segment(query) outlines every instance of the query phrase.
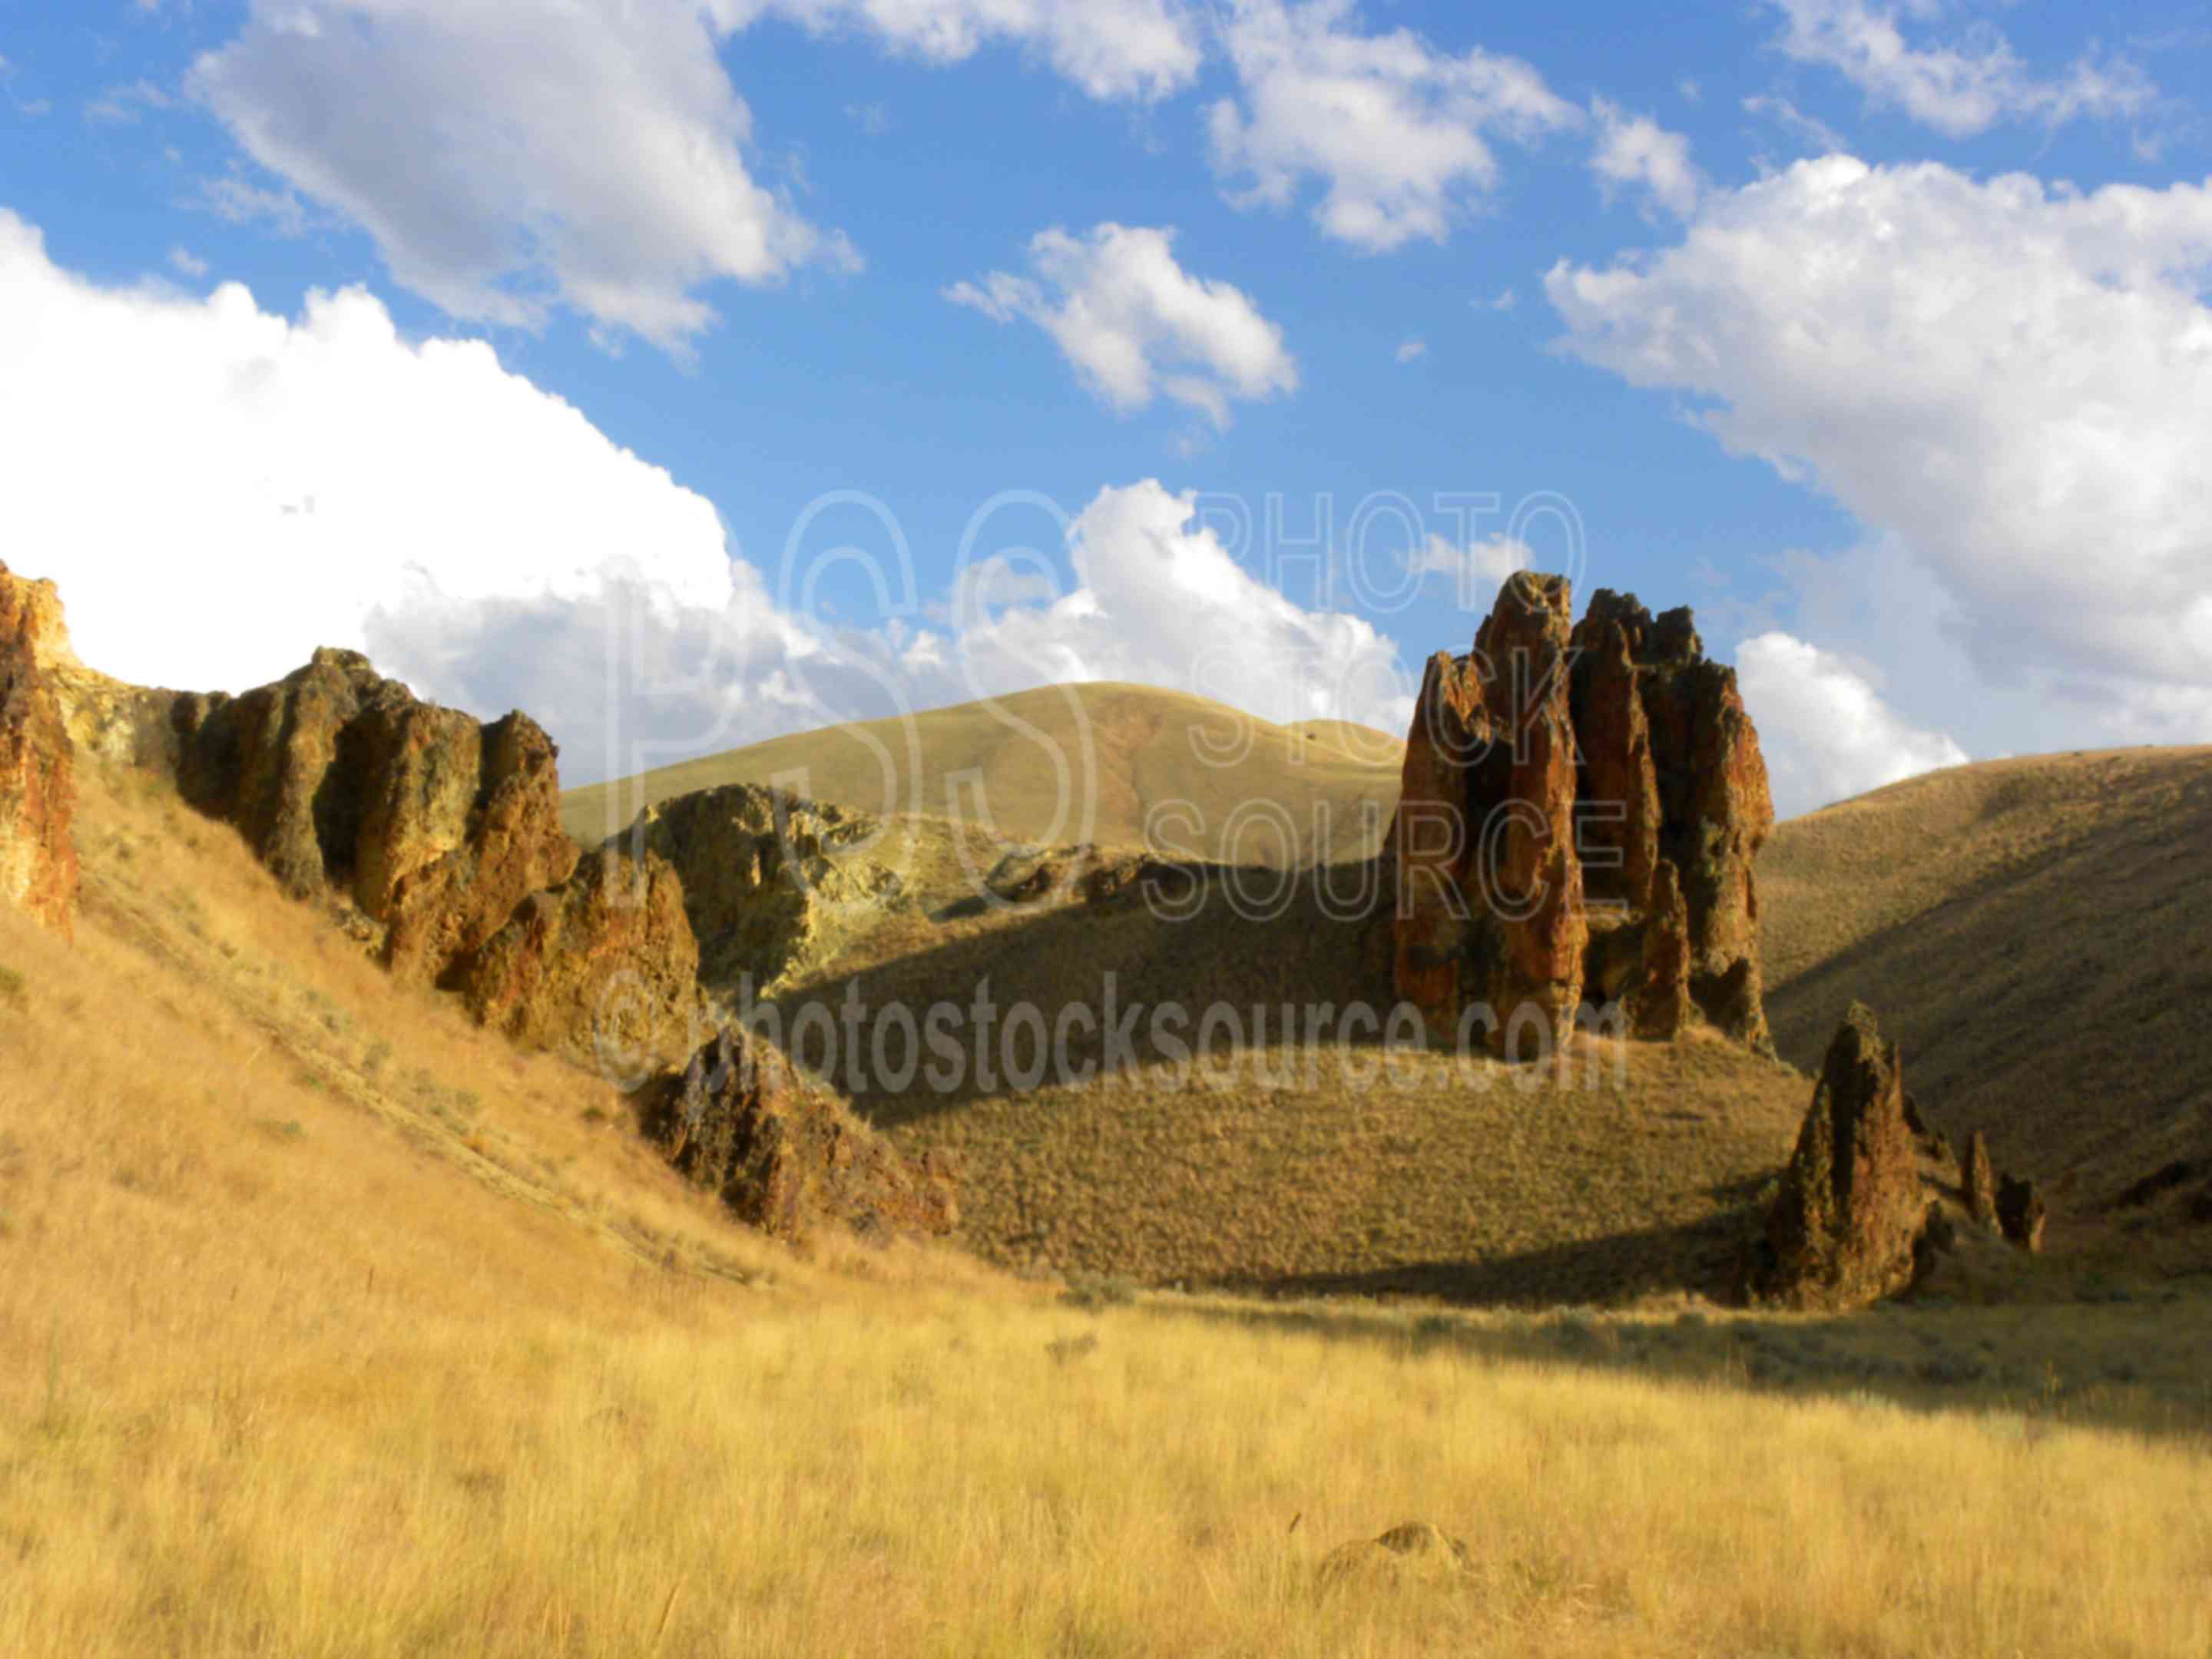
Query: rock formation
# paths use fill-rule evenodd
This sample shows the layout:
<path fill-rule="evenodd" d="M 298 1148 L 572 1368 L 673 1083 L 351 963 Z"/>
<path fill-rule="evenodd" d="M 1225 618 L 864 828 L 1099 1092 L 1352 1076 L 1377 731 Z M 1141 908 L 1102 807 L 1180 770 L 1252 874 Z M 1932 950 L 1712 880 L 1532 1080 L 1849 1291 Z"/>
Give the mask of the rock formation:
<path fill-rule="evenodd" d="M 0 570 L 0 894 L 20 867 L 44 872 L 32 886 L 45 909 L 75 885 L 74 854 L 67 854 L 68 777 L 73 751 L 167 777 L 191 806 L 235 827 L 257 856 L 295 896 L 334 902 L 401 979 L 462 991 L 479 1014 L 523 1040 L 589 1058 L 609 1052 L 686 1054 L 695 1037 L 696 954 L 674 874 L 652 860 L 643 884 L 624 884 L 578 866 L 578 850 L 558 823 L 557 750 L 541 728 L 520 712 L 490 723 L 422 701 L 355 652 L 324 649 L 284 679 L 236 696 L 135 687 L 83 667 L 71 651 L 52 585 L 21 583 Z M 35 839 L 15 826 L 42 825 Z"/>
<path fill-rule="evenodd" d="M 2046 1206 L 2034 1181 L 2005 1175 L 1997 1186 L 1995 1207 L 2000 1230 L 2008 1240 L 2030 1253 L 2040 1252 L 2046 1215 Z"/>
<path fill-rule="evenodd" d="M 76 801 L 74 750 L 43 655 L 60 635 L 60 610 L 52 582 L 19 579 L 0 562 L 0 902 L 17 906 L 64 938 L 72 934 L 80 872 L 71 827 Z"/>
<path fill-rule="evenodd" d="M 1978 1129 L 1971 1133 L 1961 1172 L 1962 1198 L 1970 1218 L 1984 1227 L 1996 1226 L 1997 1220 L 1996 1175 L 1984 1134 Z"/>
<path fill-rule="evenodd" d="M 1394 978 L 1397 992 L 1449 1036 L 1479 1004 L 1488 1008 L 1499 1038 L 1522 1008 L 1534 1008 L 1557 1036 L 1568 1031 L 1583 1001 L 1626 1000 L 1639 1035 L 1668 1038 L 1699 1018 L 1761 1052 L 1771 1052 L 1760 985 L 1753 860 L 1774 821 L 1765 765 L 1731 668 L 1707 660 L 1686 609 L 1654 618 L 1634 598 L 1600 589 L 1582 623 L 1568 629 L 1571 596 L 1565 579 L 1522 572 L 1507 580 L 1468 657 L 1440 653 L 1430 662 L 1407 741 L 1399 811 L 1389 839 L 1397 873 Z"/>
<path fill-rule="evenodd" d="M 1552 1039 L 1570 1033 L 1581 1001 L 1589 930 L 1572 816 L 1576 796 L 1576 749 L 1570 709 L 1570 586 L 1564 578 L 1520 572 L 1506 581 L 1468 658 L 1440 653 L 1430 661 L 1407 740 L 1401 799 L 1389 840 L 1397 861 L 1394 980 L 1400 995 L 1419 1008 L 1442 1036 L 1455 1041 L 1463 1021 L 1486 1013 L 1492 1038 L 1511 1051 L 1530 1012 Z"/>
<path fill-rule="evenodd" d="M 796 1073 L 777 1051 L 732 1028 L 694 1054 L 684 1072 L 648 1083 L 637 1097 L 641 1126 L 688 1179 L 714 1192 L 741 1219 L 786 1241 L 803 1241 L 827 1222 L 878 1241 L 895 1233 L 939 1237 L 951 1232 L 959 1219 L 951 1169 L 936 1154 L 915 1163 L 859 1120 L 841 1099 Z"/>
<path fill-rule="evenodd" d="M 1871 1012 L 1854 1003 L 1829 1047 L 1813 1101 L 1750 1265 L 1747 1286 L 1753 1297 L 1798 1308 L 1839 1310 L 1859 1307 L 1908 1286 L 1923 1261 L 1932 1205 L 1921 1176 L 1921 1152 L 1905 1113 L 1902 1063 L 1897 1047 L 1882 1040 Z"/>
<path fill-rule="evenodd" d="M 530 894 L 490 938 L 461 963 L 458 987 L 477 1020 L 533 1047 L 555 1049 L 613 1077 L 635 1079 L 658 1066 L 680 1064 L 703 1028 L 697 984 L 698 951 L 684 913 L 682 884 L 667 863 L 649 852 L 641 864 L 605 852 L 585 857 L 561 885 Z"/>
<path fill-rule="evenodd" d="M 735 987 L 747 975 L 759 994 L 829 953 L 855 930 L 870 924 L 899 900 L 902 887 L 897 873 L 865 854 L 881 826 L 874 817 L 754 784 L 738 783 L 693 793 L 648 808 L 606 846 L 631 857 L 641 850 L 666 861 L 680 876 L 685 908 L 699 948 L 704 978 L 711 987 Z"/>

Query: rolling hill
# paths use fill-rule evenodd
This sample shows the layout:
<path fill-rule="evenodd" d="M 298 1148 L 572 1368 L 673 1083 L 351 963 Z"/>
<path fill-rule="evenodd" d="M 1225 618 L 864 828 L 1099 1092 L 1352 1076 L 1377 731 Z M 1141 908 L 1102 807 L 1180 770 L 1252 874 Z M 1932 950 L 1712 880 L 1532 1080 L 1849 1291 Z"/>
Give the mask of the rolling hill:
<path fill-rule="evenodd" d="M 1209 859 L 1279 865 L 1293 857 L 1362 858 L 1378 844 L 1398 789 L 1403 742 L 1374 729 L 1334 720 L 1279 726 L 1191 695 L 1115 682 L 1049 687 L 989 701 L 786 737 L 563 793 L 562 820 L 577 840 L 593 846 L 631 821 L 642 805 L 728 782 L 776 784 L 800 795 L 878 815 L 915 812 L 981 820 L 1007 839 L 1049 843 L 1140 844 L 1156 811 L 1154 842 Z"/>
<path fill-rule="evenodd" d="M 1875 1006 L 1905 1051 L 1911 1084 L 1931 1120 L 1953 1132 L 1985 1128 L 1997 1163 L 2074 1181 L 2085 1212 L 2159 1166 L 2180 1158 L 2212 1173 L 2212 748 L 2145 749 L 2008 759 L 1932 773 L 1784 823 L 1760 858 L 1769 1014 L 1780 1052 L 1802 1065 L 1815 1058 L 1845 1002 L 1856 996 Z"/>

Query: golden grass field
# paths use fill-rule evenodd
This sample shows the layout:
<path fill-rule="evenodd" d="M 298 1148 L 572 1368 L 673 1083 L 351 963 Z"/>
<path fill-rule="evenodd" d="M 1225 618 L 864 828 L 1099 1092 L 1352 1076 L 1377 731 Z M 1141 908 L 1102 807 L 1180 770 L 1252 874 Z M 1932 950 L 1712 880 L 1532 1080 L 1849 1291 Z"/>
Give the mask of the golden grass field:
<path fill-rule="evenodd" d="M 2000 1255 L 1978 1294 L 1829 1318 L 1735 1314 L 1668 1290 L 1605 1308 L 1458 1311 L 1425 1300 L 1135 1292 L 1108 1274 L 1014 1275 L 941 1249 L 781 1250 L 728 1224 L 659 1165 L 603 1085 L 475 1031 L 437 997 L 396 989 L 311 908 L 284 901 L 236 839 L 155 788 L 87 769 L 79 830 L 88 899 L 73 948 L 0 911 L 0 1652 L 28 1656 L 744 1655 L 2194 1655 L 2212 1649 L 2211 1301 L 2202 1291 Z M 1222 1103 L 1181 1096 L 1142 1113 L 1063 1137 L 1062 1265 L 1081 1268 L 1085 1184 L 1164 1135 L 1181 1136 L 1182 1193 L 1220 1181 L 1315 1217 L 1328 1208 L 1316 1166 L 1371 1132 L 1323 1130 L 1314 1099 L 1245 1103 L 1255 1152 L 1192 1128 Z M 1070 915 L 932 921 L 911 912 L 867 938 L 876 973 L 965 974 L 981 956 L 1039 998 L 1093 957 L 1019 931 L 1121 921 Z M 1200 924 L 1183 942 L 1106 951 L 1141 984 L 1293 985 L 1316 970 L 1315 930 L 1287 921 L 1261 940 Z M 1319 1586 L 1314 1569 L 1328 1547 L 1419 1517 L 1467 1540 L 1474 1571 L 1451 1584 Z M 1363 1220 L 1398 1213 L 1382 1183 L 1427 1173 L 1391 1133 L 1449 1139 L 1437 1082 L 1419 1126 L 1374 1130 L 1350 1193 Z M 1655 1102 L 1571 1122 L 1544 1096 L 1523 1131 L 1597 1152 L 1634 1133 L 1686 1134 Z M 981 1156 L 1046 1124 L 981 1097 L 956 1112 Z M 1685 1044 L 1665 1098 L 1705 1100 L 1716 1049 Z M 899 939 L 927 927 L 959 935 L 958 957 L 921 962 Z M 1495 1205 L 1546 1166 L 1507 1146 Z M 1474 1153 L 1409 1200 L 1442 1213 Z M 1515 1121 L 1501 1109 L 1456 1136 L 1493 1145 Z M 1643 1202 L 1628 1186 L 1587 1207 Z M 1003 1201 L 971 1167 L 979 1206 Z"/>

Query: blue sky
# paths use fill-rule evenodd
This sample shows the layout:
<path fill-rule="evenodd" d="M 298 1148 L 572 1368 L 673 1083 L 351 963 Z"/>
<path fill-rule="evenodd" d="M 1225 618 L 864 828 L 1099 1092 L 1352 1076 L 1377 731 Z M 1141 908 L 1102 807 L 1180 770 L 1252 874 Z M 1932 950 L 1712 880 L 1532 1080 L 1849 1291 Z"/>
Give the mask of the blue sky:
<path fill-rule="evenodd" d="M 2202 85 L 2212 6 L 1777 0 L 1661 21 L 1649 7 L 1484 9 L 1370 0 L 643 0 L 556 8 L 515 0 L 131 0 L 73 6 L 1 0 L 0 413 L 4 557 L 62 582 L 83 655 L 129 678 L 234 689 L 279 674 L 321 643 L 362 646 L 426 694 L 491 713 L 526 706 L 556 730 L 571 781 L 821 723 L 1079 678 L 1139 678 L 1210 693 L 1276 720 L 1333 713 L 1398 727 L 1428 653 L 1466 647 L 1502 572 L 1519 560 L 1698 611 L 1710 648 L 1738 662 L 1788 811 L 1961 758 L 2133 742 L 2212 741 L 2212 206 Z"/>

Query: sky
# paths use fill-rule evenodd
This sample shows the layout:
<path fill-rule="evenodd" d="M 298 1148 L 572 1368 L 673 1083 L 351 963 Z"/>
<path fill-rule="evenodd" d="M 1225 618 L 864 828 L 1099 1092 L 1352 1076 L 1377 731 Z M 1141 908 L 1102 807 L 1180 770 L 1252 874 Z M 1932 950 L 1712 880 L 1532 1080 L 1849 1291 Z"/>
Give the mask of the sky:
<path fill-rule="evenodd" d="M 1736 665 L 1785 816 L 1966 759 L 2212 738 L 2212 140 L 2199 100 L 2212 46 L 2206 0 L 2093 8 L 2022 0 L 1746 0 L 1678 20 L 1647 5 L 1501 8 L 1364 0 L 0 0 L 0 559 L 61 584 L 81 656 L 135 682 L 235 691 L 283 675 L 322 645 L 362 649 L 422 695 L 492 716 L 520 706 L 554 732 L 573 784 L 811 727 L 1081 679 L 1136 680 L 1200 693 L 1275 720 L 1335 716 L 1403 732 L 1427 657 L 1466 650 L 1504 575 L 1525 565 L 1696 611 L 1708 651 Z"/>

